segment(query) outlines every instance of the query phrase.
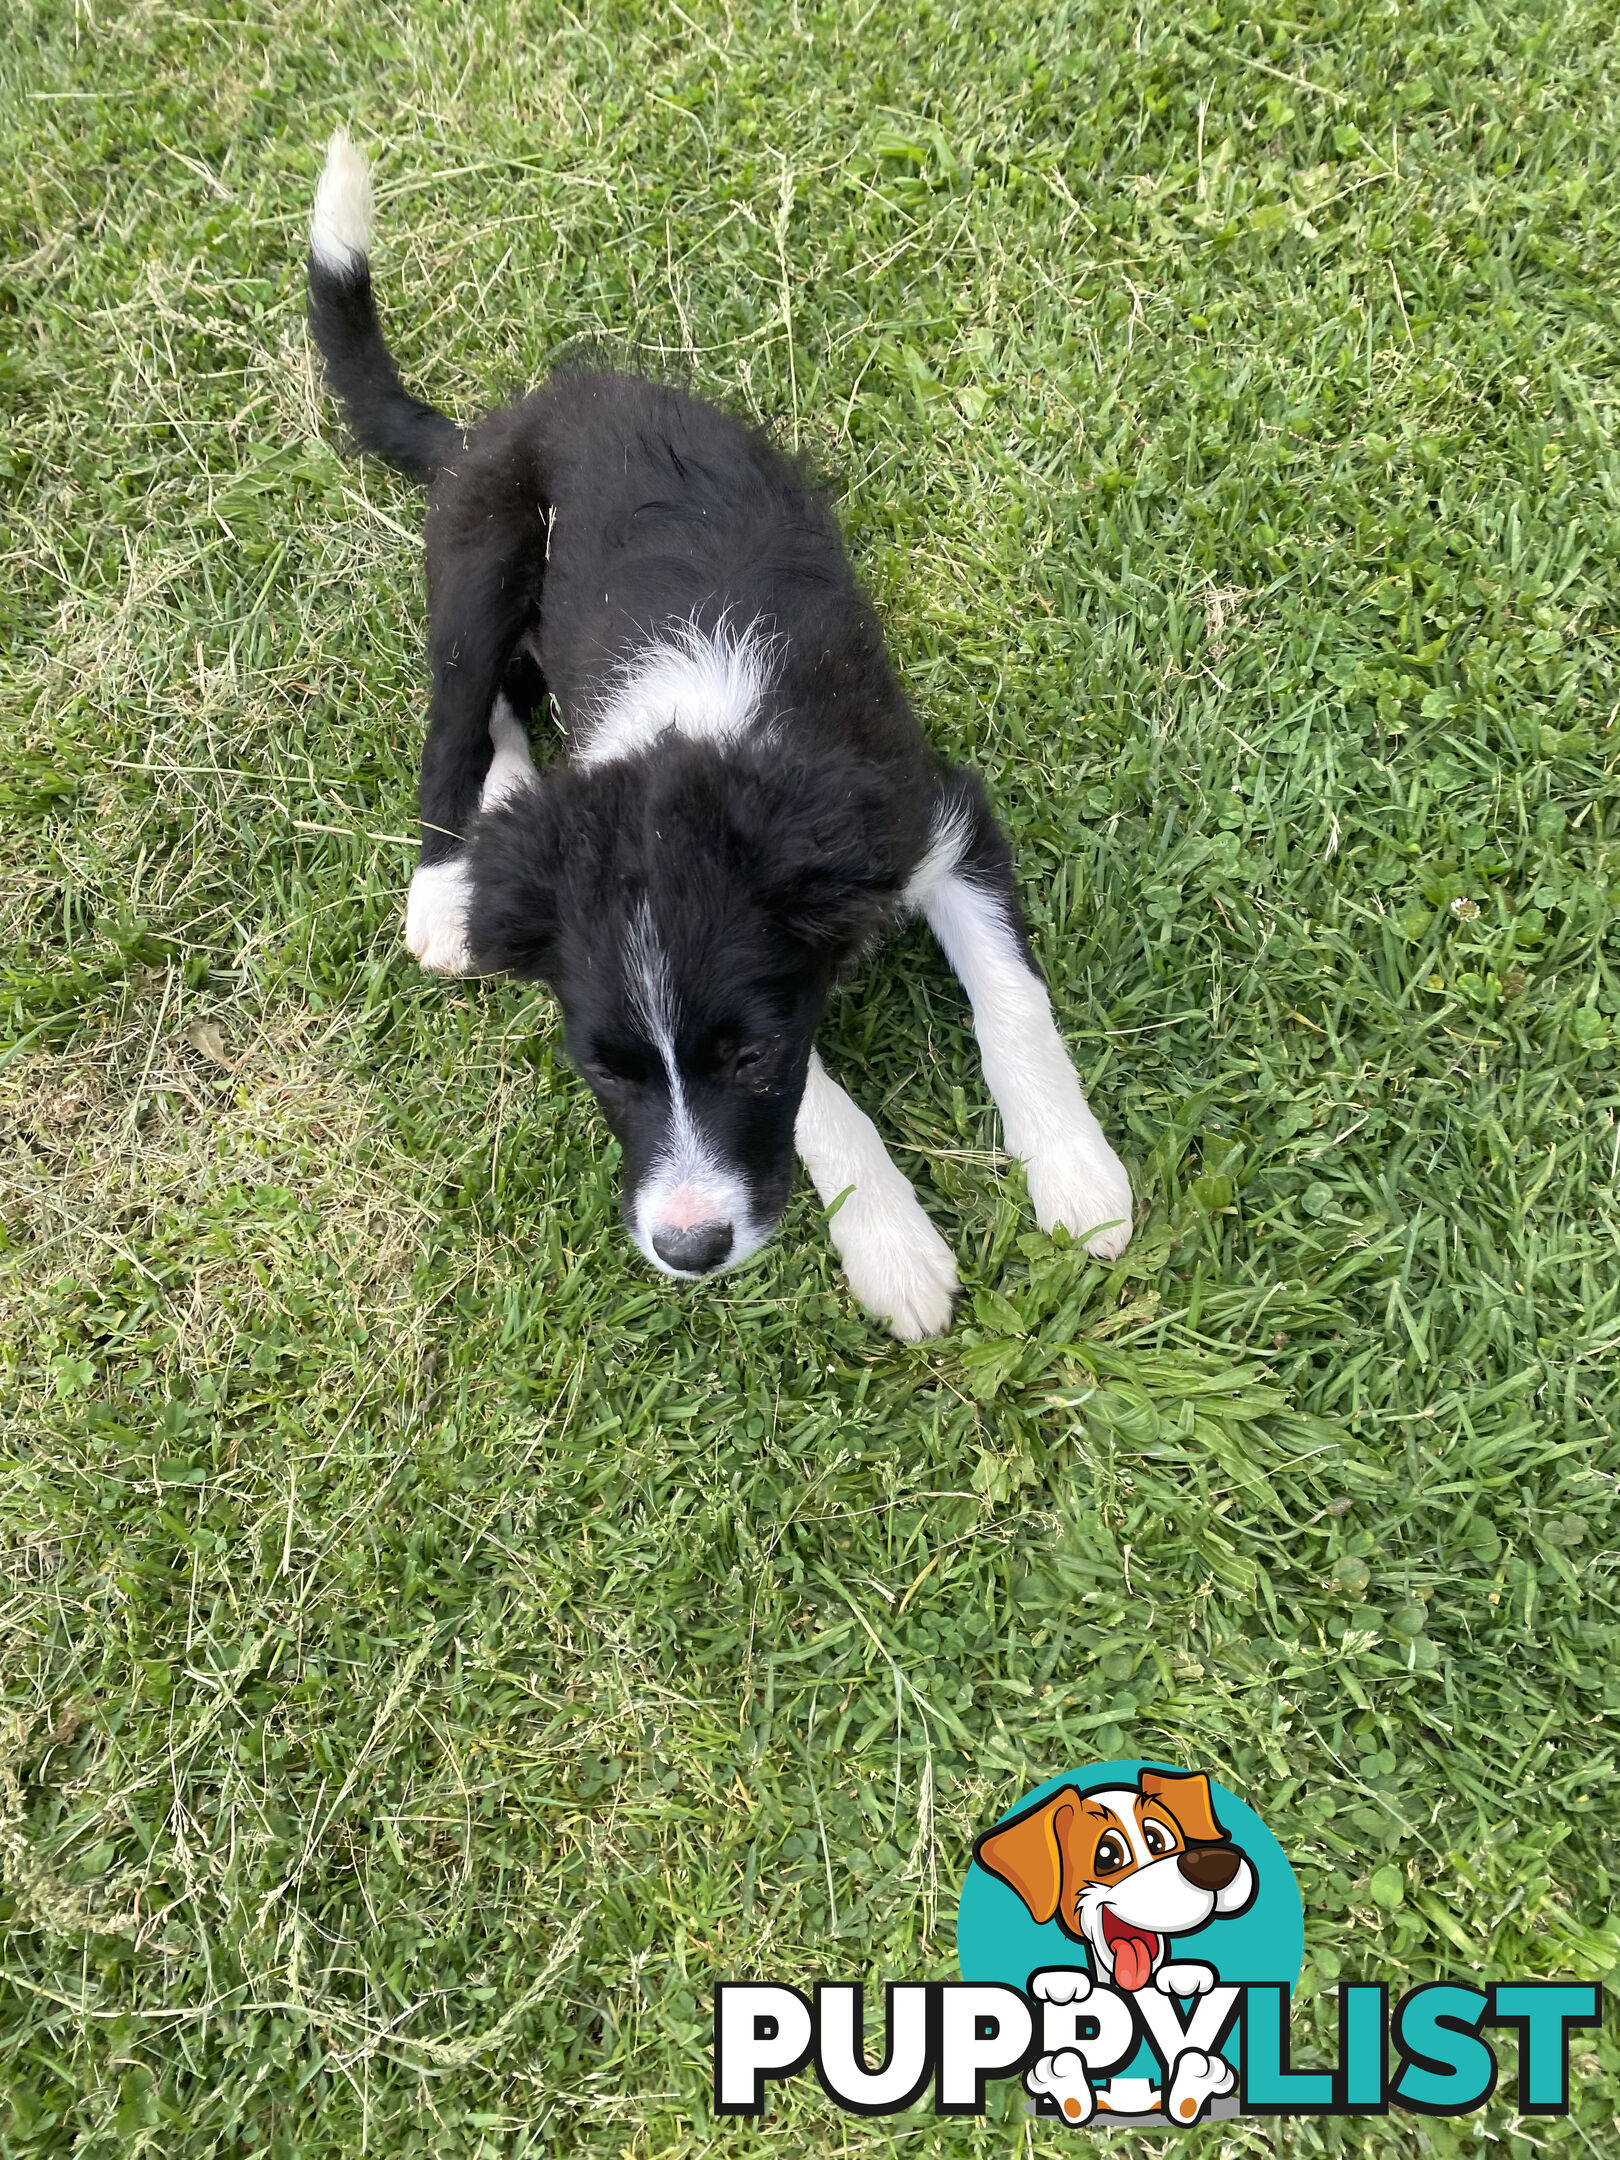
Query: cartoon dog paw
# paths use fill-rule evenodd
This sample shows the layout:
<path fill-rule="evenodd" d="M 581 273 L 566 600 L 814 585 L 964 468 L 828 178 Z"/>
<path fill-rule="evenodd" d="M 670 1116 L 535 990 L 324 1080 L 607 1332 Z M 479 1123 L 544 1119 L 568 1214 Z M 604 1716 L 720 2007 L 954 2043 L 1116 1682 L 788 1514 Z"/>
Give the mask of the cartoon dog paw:
<path fill-rule="evenodd" d="M 1154 1977 L 1153 1984 L 1157 1990 L 1167 1996 L 1185 1998 L 1205 1995 L 1216 1985 L 1216 1976 L 1214 1969 L 1205 1964 L 1188 1962 L 1164 1965 Z"/>
<path fill-rule="evenodd" d="M 1093 1980 L 1088 1970 L 1076 1967 L 1042 1969 L 1031 1976 L 1031 1992 L 1040 2000 L 1062 2005 L 1082 2004 L 1092 1992 Z"/>
<path fill-rule="evenodd" d="M 1095 2111 L 1095 2099 L 1083 2058 L 1075 2050 L 1062 2050 L 1039 2058 L 1025 2074 L 1025 2089 L 1038 2098 L 1051 2098 L 1064 2121 L 1077 2128 L 1090 2121 Z"/>
<path fill-rule="evenodd" d="M 1201 2118 L 1210 2100 L 1231 2092 L 1236 2082 L 1234 2068 L 1224 2057 L 1189 2048 L 1177 2056 L 1165 2101 L 1165 2113 L 1173 2123 L 1192 2124 Z"/>

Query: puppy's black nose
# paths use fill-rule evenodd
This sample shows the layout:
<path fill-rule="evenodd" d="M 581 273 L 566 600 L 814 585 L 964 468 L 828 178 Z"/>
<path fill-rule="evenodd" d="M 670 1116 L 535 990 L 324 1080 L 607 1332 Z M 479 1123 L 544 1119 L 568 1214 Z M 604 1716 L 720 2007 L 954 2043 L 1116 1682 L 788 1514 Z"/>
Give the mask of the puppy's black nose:
<path fill-rule="evenodd" d="M 652 1243 L 657 1254 L 671 1267 L 689 1273 L 704 1273 L 719 1267 L 731 1253 L 734 1237 L 732 1223 L 724 1220 L 711 1220 L 683 1228 L 659 1226 L 652 1230 Z"/>
<path fill-rule="evenodd" d="M 1191 1847 L 1177 1856 L 1177 1867 L 1184 1877 L 1198 1888 L 1213 1892 L 1225 1888 L 1237 1874 L 1242 1856 L 1231 1846 Z"/>

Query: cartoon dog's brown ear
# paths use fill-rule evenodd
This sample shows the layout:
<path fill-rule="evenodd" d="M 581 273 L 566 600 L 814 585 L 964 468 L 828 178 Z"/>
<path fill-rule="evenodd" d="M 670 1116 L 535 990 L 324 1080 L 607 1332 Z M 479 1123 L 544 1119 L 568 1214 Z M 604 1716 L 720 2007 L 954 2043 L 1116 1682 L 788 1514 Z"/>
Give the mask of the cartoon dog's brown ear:
<path fill-rule="evenodd" d="M 974 1854 L 980 1865 L 1009 1884 L 1039 1924 L 1049 1921 L 1057 1910 L 1062 1890 L 1063 1863 L 1060 1836 L 1066 1827 L 1078 1795 L 1072 1788 L 1065 1788 L 1051 1798 L 981 1836 L 975 1841 Z"/>
<path fill-rule="evenodd" d="M 1144 1797 L 1158 1800 L 1168 1809 L 1190 1843 L 1224 1842 L 1228 1836 L 1214 1816 L 1209 1778 L 1203 1774 L 1171 1773 L 1145 1770 L 1140 1775 L 1139 1784 Z"/>

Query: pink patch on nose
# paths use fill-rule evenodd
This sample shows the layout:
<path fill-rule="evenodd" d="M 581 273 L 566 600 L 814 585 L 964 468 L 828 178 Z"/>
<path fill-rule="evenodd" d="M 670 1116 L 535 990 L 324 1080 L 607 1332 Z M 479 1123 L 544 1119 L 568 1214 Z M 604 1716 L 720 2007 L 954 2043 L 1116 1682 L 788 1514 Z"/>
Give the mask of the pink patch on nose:
<path fill-rule="evenodd" d="M 674 1188 L 665 1198 L 658 1212 L 658 1223 L 660 1227 L 676 1230 L 684 1230 L 718 1219 L 724 1212 L 714 1197 L 689 1182 Z"/>

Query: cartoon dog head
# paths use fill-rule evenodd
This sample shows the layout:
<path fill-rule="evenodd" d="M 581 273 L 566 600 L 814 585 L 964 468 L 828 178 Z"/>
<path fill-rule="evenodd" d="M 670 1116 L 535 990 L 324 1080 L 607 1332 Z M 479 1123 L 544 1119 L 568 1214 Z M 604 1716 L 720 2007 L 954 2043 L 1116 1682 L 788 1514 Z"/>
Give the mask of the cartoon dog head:
<path fill-rule="evenodd" d="M 1209 1780 L 1205 1775 L 1143 1770 L 1135 1786 L 1106 1786 L 1085 1791 L 1069 1786 L 979 1837 L 973 1850 L 980 1865 L 1010 1885 L 1039 1924 L 1056 1917 L 1065 1934 L 1087 1946 L 1096 1975 L 1128 1993 L 1142 1988 L 1164 1961 L 1170 1938 L 1197 1931 L 1214 1917 L 1232 1917 L 1252 1904 L 1258 1888 L 1255 1870 L 1214 1816 Z"/>

